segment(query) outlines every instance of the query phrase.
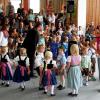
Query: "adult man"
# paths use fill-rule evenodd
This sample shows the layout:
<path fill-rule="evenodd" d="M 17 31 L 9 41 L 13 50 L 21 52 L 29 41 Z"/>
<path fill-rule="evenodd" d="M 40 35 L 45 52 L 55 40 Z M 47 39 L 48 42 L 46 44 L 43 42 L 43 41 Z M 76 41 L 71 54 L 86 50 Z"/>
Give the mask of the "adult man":
<path fill-rule="evenodd" d="M 24 15 L 24 8 L 23 8 L 21 3 L 18 5 L 20 6 L 17 10 L 18 15 L 19 17 L 23 17 Z"/>
<path fill-rule="evenodd" d="M 6 9 L 6 14 L 9 18 L 12 17 L 10 18 L 14 17 L 14 12 L 15 14 L 14 10 L 14 6 L 10 3 L 12 2 L 9 2 Z"/>
<path fill-rule="evenodd" d="M 35 77 L 35 75 L 33 73 L 34 69 L 34 65 L 35 53 L 36 49 L 39 39 L 39 33 L 42 29 L 42 27 L 41 23 L 37 23 L 34 29 L 31 29 L 29 30 L 27 35 L 24 41 L 23 46 L 24 47 L 27 49 L 27 54 L 29 58 L 30 62 L 30 68 L 31 74 L 30 72 L 30 77 Z"/>
<path fill-rule="evenodd" d="M 15 11 L 14 10 L 14 6 L 10 3 L 12 2 L 9 2 L 6 9 L 6 15 L 9 19 L 10 25 L 12 24 L 12 21 L 14 17 Z"/>

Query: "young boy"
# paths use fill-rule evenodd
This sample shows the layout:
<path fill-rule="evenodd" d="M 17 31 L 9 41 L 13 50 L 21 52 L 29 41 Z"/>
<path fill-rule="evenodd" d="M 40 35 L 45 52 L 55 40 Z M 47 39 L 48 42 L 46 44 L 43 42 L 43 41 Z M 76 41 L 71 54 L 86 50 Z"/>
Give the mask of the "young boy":
<path fill-rule="evenodd" d="M 64 47 L 62 46 L 60 46 L 58 51 L 57 64 L 59 74 L 60 80 L 60 84 L 57 88 L 60 90 L 65 89 L 65 72 L 66 62 L 66 58 L 64 52 Z"/>
<path fill-rule="evenodd" d="M 84 75 L 85 79 L 85 83 L 82 83 L 86 86 L 88 86 L 89 72 L 89 71 L 91 67 L 91 59 L 89 55 L 88 57 L 88 48 L 84 47 L 82 53 L 81 61 L 82 75 Z"/>

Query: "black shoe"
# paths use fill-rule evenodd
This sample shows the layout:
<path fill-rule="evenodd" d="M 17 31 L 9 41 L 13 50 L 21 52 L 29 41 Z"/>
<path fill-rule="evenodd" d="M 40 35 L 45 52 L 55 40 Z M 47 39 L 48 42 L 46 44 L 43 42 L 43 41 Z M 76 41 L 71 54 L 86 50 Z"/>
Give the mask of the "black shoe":
<path fill-rule="evenodd" d="M 72 94 L 72 92 L 68 93 L 68 96 L 71 96 Z"/>
<path fill-rule="evenodd" d="M 25 89 L 25 87 L 21 87 L 21 91 L 24 91 Z"/>
<path fill-rule="evenodd" d="M 57 96 L 55 94 L 51 94 L 51 96 Z"/>
<path fill-rule="evenodd" d="M 60 85 L 56 87 L 58 88 L 58 89 L 62 87 L 62 85 Z"/>
<path fill-rule="evenodd" d="M 73 97 L 77 97 L 79 95 L 77 94 L 72 94 L 71 96 Z"/>
<path fill-rule="evenodd" d="M 44 90 L 44 88 L 43 87 L 39 87 L 39 90 Z"/>
<path fill-rule="evenodd" d="M 66 88 L 62 86 L 62 87 L 59 88 L 59 90 L 62 90 Z"/>
<path fill-rule="evenodd" d="M 24 91 L 25 89 L 25 85 L 23 88 L 21 85 L 21 91 Z"/>
<path fill-rule="evenodd" d="M 45 91 L 42 93 L 47 94 L 47 92 Z"/>
<path fill-rule="evenodd" d="M 5 82 L 2 82 L 1 84 L 2 86 L 5 85 Z"/>
<path fill-rule="evenodd" d="M 5 84 L 6 87 L 9 87 L 9 84 Z"/>

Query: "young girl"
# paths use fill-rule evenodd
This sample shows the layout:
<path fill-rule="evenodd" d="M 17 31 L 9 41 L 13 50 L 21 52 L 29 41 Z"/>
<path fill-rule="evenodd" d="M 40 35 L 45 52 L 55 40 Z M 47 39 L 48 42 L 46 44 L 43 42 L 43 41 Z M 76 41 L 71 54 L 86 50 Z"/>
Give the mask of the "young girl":
<path fill-rule="evenodd" d="M 13 77 L 11 65 L 12 62 L 11 62 L 9 57 L 7 53 L 8 53 L 8 47 L 2 47 L 1 50 L 1 54 L 0 58 L 1 62 L 0 63 L 1 71 L 1 75 L 2 85 L 4 85 L 8 87 L 9 87 L 9 81 L 12 80 L 12 75 Z"/>
<path fill-rule="evenodd" d="M 57 57 L 58 44 L 56 40 L 57 39 L 55 35 L 52 39 L 52 42 L 50 44 L 50 50 L 53 54 L 53 58 L 56 59 Z"/>
<path fill-rule="evenodd" d="M 19 83 L 21 83 L 21 90 L 23 91 L 25 88 L 25 82 L 29 80 L 29 76 L 30 72 L 29 67 L 29 58 L 27 57 L 26 50 L 25 48 L 20 48 L 20 55 L 15 58 L 14 65 L 17 66 L 14 74 L 13 81 Z"/>
<path fill-rule="evenodd" d="M 65 89 L 65 72 L 66 62 L 66 58 L 64 52 L 64 47 L 62 46 L 60 46 L 58 52 L 57 62 L 57 66 L 59 70 L 58 73 L 59 71 L 60 80 L 60 84 L 57 88 L 60 90 Z"/>
<path fill-rule="evenodd" d="M 81 60 L 81 56 L 79 54 L 79 48 L 77 44 L 73 44 L 70 49 L 71 54 L 69 57 L 68 55 L 67 62 L 68 74 L 67 72 L 68 75 L 67 80 L 68 78 L 67 82 L 69 83 L 67 83 L 69 88 L 73 89 L 72 90 L 72 92 L 70 93 L 68 93 L 68 95 L 73 96 L 77 96 L 78 95 L 78 91 L 79 89 L 82 85 L 82 77 L 80 68 Z"/>
<path fill-rule="evenodd" d="M 82 75 L 85 75 L 85 83 L 82 83 L 87 86 L 88 84 L 89 75 L 89 71 L 91 67 L 91 59 L 88 54 L 88 48 L 84 47 L 82 53 L 81 63 Z"/>
<path fill-rule="evenodd" d="M 43 67 L 44 55 L 45 47 L 42 43 L 41 45 L 38 45 L 36 58 L 35 59 L 35 64 L 36 70 L 38 73 L 40 77 L 39 82 L 39 90 L 43 90 L 42 80 L 43 74 L 42 75 Z"/>
<path fill-rule="evenodd" d="M 63 48 L 64 46 L 64 52 L 67 59 L 68 56 L 68 37 L 64 37 L 62 43 Z"/>
<path fill-rule="evenodd" d="M 52 52 L 48 51 L 46 51 L 45 56 L 44 64 L 43 73 L 42 83 L 44 87 L 44 94 L 47 94 L 49 87 L 51 90 L 51 96 L 55 96 L 54 89 L 54 87 L 57 83 L 55 71 L 55 69 L 57 66 L 56 67 L 56 62 L 52 59 L 53 57 Z"/>

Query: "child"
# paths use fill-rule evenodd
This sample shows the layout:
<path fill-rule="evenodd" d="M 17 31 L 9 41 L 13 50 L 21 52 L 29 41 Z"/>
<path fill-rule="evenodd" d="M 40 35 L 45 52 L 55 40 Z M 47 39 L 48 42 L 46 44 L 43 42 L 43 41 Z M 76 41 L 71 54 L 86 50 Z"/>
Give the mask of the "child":
<path fill-rule="evenodd" d="M 64 46 L 64 52 L 67 59 L 68 56 L 68 37 L 64 37 L 62 43 L 63 48 Z"/>
<path fill-rule="evenodd" d="M 20 55 L 16 57 L 14 62 L 15 66 L 17 66 L 14 74 L 13 81 L 19 83 L 21 83 L 21 90 L 23 91 L 25 88 L 25 82 L 29 80 L 29 76 L 30 72 L 29 67 L 29 58 L 27 57 L 26 50 L 25 48 L 20 48 Z"/>
<path fill-rule="evenodd" d="M 18 41 L 17 46 L 17 54 L 15 55 L 20 55 L 19 52 L 21 47 L 22 49 L 23 45 L 24 38 L 20 35 L 18 39 L 16 40 Z"/>
<path fill-rule="evenodd" d="M 85 75 L 85 83 L 86 84 L 82 83 L 87 86 L 88 84 L 89 75 L 89 71 L 91 66 L 91 60 L 89 55 L 88 57 L 88 48 L 84 47 L 82 53 L 81 61 L 82 75 Z"/>
<path fill-rule="evenodd" d="M 80 68 L 81 60 L 81 56 L 79 54 L 79 48 L 77 44 L 73 44 L 73 46 L 72 44 L 70 50 L 71 54 L 72 55 L 68 56 L 67 61 L 67 66 L 68 70 L 67 77 L 68 88 L 71 88 L 72 90 L 72 92 L 67 94 L 70 96 L 77 96 L 78 94 L 79 89 L 82 85 L 82 77 Z"/>
<path fill-rule="evenodd" d="M 10 59 L 7 53 L 8 53 L 8 47 L 2 47 L 1 50 L 1 55 L 0 60 L 1 60 L 0 64 L 1 70 L 1 74 L 2 84 L 0 85 L 6 85 L 4 86 L 9 87 L 9 81 L 12 80 L 12 75 L 13 77 L 12 72 L 11 64 L 12 62 L 11 63 Z"/>
<path fill-rule="evenodd" d="M 95 43 L 96 42 L 92 41 L 90 43 L 90 47 L 88 51 L 88 55 L 90 56 L 91 60 L 91 73 L 90 71 L 91 75 L 89 76 L 91 76 L 91 80 L 95 81 L 96 79 L 94 76 L 95 71 L 96 67 L 96 56 Z"/>
<path fill-rule="evenodd" d="M 35 57 L 35 62 L 36 70 L 38 73 L 40 77 L 39 84 L 39 90 L 43 90 L 42 79 L 43 74 L 42 76 L 43 67 L 44 55 L 45 47 L 42 43 L 41 45 L 38 45 L 36 58 Z"/>
<path fill-rule="evenodd" d="M 1 72 L 2 74 L 1 70 L 1 66 L 0 69 L 0 80 L 1 78 Z M 1 55 L 1 47 L 0 49 L 0 57 Z M 0 62 L 1 64 L 1 60 Z"/>
<path fill-rule="evenodd" d="M 58 52 L 57 62 L 57 66 L 59 71 L 57 72 L 59 72 L 60 80 L 60 84 L 57 88 L 60 90 L 65 89 L 65 72 L 66 62 L 66 58 L 64 52 L 64 47 L 62 46 L 60 46 Z"/>
<path fill-rule="evenodd" d="M 49 87 L 51 90 L 51 96 L 55 96 L 54 89 L 54 87 L 57 83 L 55 71 L 54 69 L 56 68 L 56 62 L 51 58 L 53 57 L 52 52 L 48 51 L 46 51 L 45 56 L 44 64 L 43 73 L 42 83 L 44 87 L 44 94 L 47 94 Z"/>
<path fill-rule="evenodd" d="M 53 54 L 53 59 L 56 59 L 57 58 L 57 54 L 58 44 L 56 41 L 56 40 L 57 39 L 55 35 L 52 39 L 51 43 L 50 44 L 50 50 Z"/>

